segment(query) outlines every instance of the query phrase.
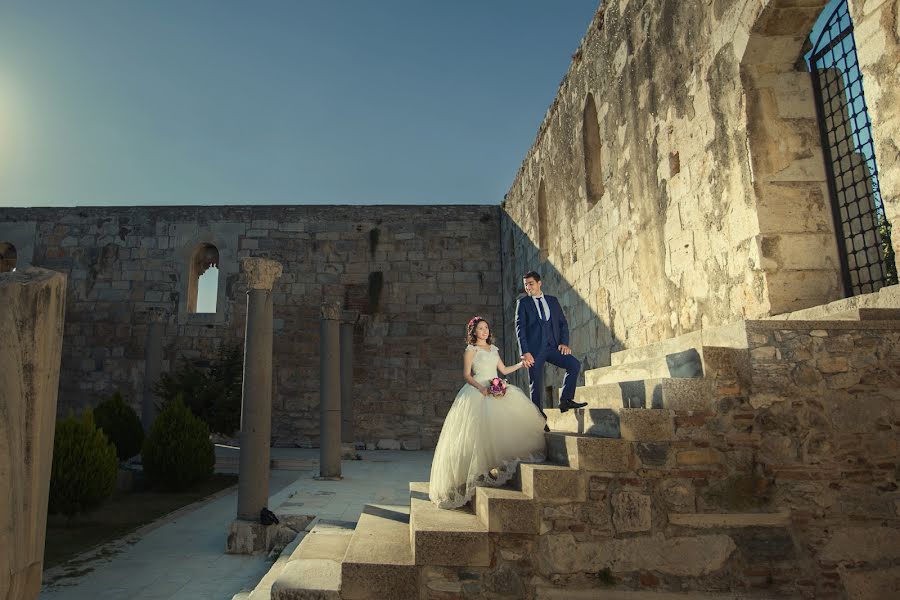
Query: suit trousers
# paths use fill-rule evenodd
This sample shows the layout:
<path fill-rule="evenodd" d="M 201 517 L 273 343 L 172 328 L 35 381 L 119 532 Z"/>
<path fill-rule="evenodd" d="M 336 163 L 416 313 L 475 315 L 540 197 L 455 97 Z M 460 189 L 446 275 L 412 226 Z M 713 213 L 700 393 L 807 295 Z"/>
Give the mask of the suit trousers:
<path fill-rule="evenodd" d="M 579 361 L 572 355 L 563 355 L 555 346 L 549 346 L 537 355 L 533 354 L 535 364 L 528 369 L 531 399 L 538 409 L 543 409 L 541 398 L 543 381 L 543 367 L 545 362 L 566 370 L 560 401 L 568 401 L 574 399 L 576 385 L 581 366 Z"/>

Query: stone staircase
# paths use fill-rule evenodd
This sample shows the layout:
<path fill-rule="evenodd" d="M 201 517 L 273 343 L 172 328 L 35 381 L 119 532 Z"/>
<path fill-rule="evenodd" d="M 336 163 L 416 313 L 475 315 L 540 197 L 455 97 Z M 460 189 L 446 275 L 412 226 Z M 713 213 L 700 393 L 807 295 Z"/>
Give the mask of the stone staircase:
<path fill-rule="evenodd" d="M 891 353 L 900 340 L 897 310 L 865 309 L 850 317 L 818 322 L 793 320 L 747 321 L 714 330 L 696 332 L 644 348 L 614 354 L 612 366 L 589 371 L 575 398 L 589 405 L 576 411 L 546 410 L 552 432 L 547 434 L 547 463 L 519 465 L 516 478 L 505 488 L 479 488 L 470 507 L 452 511 L 437 509 L 428 499 L 428 483 L 411 483 L 409 506 L 368 506 L 354 529 L 319 525 L 295 548 L 270 590 L 274 599 L 509 598 L 712 598 L 841 597 L 846 575 L 838 572 L 840 549 L 828 550 L 830 562 L 816 562 L 817 545 L 845 516 L 815 507 L 809 486 L 833 487 L 844 475 L 824 470 L 824 458 L 797 458 L 781 447 L 791 443 L 784 406 L 799 411 L 825 402 L 835 385 L 854 381 L 853 373 L 882 368 L 838 356 L 858 343 L 879 354 Z M 803 396 L 792 377 L 817 385 L 817 395 Z M 900 356 L 885 357 L 900 364 Z M 844 435 L 822 430 L 828 436 Z"/>

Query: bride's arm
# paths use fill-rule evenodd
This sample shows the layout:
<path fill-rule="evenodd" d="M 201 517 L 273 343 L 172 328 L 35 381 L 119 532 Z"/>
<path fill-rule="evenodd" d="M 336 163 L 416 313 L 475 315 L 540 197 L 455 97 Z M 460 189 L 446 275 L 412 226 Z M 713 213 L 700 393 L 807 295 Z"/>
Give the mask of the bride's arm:
<path fill-rule="evenodd" d="M 503 362 L 502 359 L 498 358 L 498 371 L 505 376 L 518 370 L 524 366 L 524 361 L 521 361 L 513 365 L 507 367 Z"/>
<path fill-rule="evenodd" d="M 465 381 L 480 391 L 484 395 L 486 395 L 488 391 L 487 387 L 480 384 L 475 380 L 471 373 L 475 355 L 477 351 L 475 348 L 468 348 L 464 354 L 464 373 L 463 373 Z"/>

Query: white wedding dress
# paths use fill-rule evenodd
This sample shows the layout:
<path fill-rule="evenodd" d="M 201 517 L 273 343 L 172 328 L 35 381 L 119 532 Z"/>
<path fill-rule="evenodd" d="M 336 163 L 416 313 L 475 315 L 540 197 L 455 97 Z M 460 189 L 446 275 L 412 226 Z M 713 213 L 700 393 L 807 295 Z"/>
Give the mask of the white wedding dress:
<path fill-rule="evenodd" d="M 474 496 L 476 486 L 501 486 L 514 475 L 516 467 L 520 462 L 535 462 L 545 460 L 544 418 L 526 394 L 518 387 L 509 385 L 503 397 L 483 396 L 478 389 L 467 383 L 460 390 L 446 417 L 435 451 L 431 469 L 429 492 L 431 500 L 441 508 L 455 508 L 463 506 Z M 473 362 L 473 376 L 480 384 L 487 385 L 498 373 L 499 351 L 494 345 L 487 351 L 469 345 L 465 351 L 476 353 Z"/>

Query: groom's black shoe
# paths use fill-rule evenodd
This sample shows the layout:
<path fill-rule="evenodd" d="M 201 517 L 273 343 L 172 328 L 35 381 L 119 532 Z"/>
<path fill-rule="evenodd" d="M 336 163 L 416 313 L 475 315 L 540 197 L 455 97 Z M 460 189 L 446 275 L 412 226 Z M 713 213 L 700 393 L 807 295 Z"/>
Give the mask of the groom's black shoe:
<path fill-rule="evenodd" d="M 562 400 L 559 405 L 559 409 L 561 413 L 563 413 L 571 409 L 583 408 L 588 404 L 585 402 L 576 402 L 573 400 Z"/>

